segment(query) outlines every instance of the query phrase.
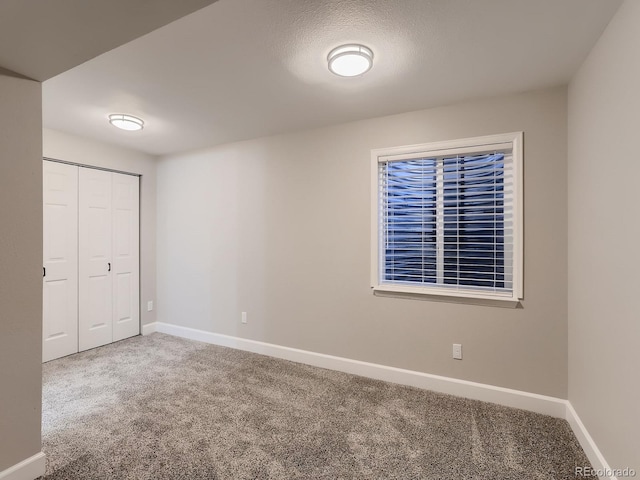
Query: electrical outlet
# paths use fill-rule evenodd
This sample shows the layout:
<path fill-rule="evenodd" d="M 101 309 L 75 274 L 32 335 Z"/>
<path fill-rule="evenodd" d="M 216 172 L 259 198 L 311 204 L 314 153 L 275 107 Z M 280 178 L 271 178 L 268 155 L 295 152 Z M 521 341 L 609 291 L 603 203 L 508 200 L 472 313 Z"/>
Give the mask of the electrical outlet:
<path fill-rule="evenodd" d="M 149 312 L 153 311 L 153 301 L 148 301 L 147 306 L 147 311 Z"/>
<path fill-rule="evenodd" d="M 241 315 L 241 323 L 246 324 L 247 322 L 247 312 L 242 312 Z"/>
<path fill-rule="evenodd" d="M 453 344 L 453 358 L 455 359 L 462 360 L 462 345 L 460 344 Z"/>

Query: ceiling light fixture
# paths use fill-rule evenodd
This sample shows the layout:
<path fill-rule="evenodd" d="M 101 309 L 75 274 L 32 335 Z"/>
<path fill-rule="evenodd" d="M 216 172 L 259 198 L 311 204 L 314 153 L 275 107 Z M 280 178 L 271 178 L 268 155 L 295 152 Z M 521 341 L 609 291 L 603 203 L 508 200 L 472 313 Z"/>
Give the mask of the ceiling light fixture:
<path fill-rule="evenodd" d="M 373 64 L 373 53 L 371 49 L 362 45 L 354 44 L 350 44 L 337 47 L 330 52 L 327 58 L 329 70 L 336 75 L 346 77 L 352 77 L 361 75 L 370 70 Z"/>
<path fill-rule="evenodd" d="M 144 121 L 137 117 L 129 115 L 123 114 L 110 114 L 109 117 L 109 123 L 118 128 L 123 130 L 132 131 L 142 130 L 144 126 Z"/>

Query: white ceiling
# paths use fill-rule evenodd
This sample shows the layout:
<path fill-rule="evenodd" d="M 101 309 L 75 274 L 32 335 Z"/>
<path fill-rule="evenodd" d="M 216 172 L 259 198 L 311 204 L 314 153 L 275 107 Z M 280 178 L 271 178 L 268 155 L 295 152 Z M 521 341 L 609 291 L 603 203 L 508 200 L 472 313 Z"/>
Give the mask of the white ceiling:
<path fill-rule="evenodd" d="M 41 81 L 52 77 L 94 57 L 110 50 L 207 5 L 216 0 L 110 0 L 106 1 L 72 0 L 1 0 L 0 5 L 0 66 L 27 77 Z"/>
<path fill-rule="evenodd" d="M 594 44 L 621 2 L 614 0 L 222 0 L 43 83 L 44 126 L 121 145 L 154 154 L 168 154 L 238 140 L 430 107 L 472 98 L 529 90 L 567 83 Z M 374 68 L 361 78 L 340 78 L 327 71 L 326 55 L 335 46 L 350 42 L 363 43 L 374 50 Z M 147 124 L 142 132 L 122 132 L 108 125 L 106 118 L 109 113 L 128 113 L 142 117 Z"/>

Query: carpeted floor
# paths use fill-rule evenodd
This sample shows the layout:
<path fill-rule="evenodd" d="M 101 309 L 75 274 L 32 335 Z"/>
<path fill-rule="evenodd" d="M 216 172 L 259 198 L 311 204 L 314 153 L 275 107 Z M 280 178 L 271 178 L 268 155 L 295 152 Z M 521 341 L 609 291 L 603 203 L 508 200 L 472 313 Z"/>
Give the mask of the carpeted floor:
<path fill-rule="evenodd" d="M 574 466 L 590 465 L 565 421 L 523 411 L 382 382 L 155 333 L 147 337 L 137 337 L 44 364 L 43 449 L 47 456 L 46 480 L 167 479 L 501 479 L 573 479 Z"/>

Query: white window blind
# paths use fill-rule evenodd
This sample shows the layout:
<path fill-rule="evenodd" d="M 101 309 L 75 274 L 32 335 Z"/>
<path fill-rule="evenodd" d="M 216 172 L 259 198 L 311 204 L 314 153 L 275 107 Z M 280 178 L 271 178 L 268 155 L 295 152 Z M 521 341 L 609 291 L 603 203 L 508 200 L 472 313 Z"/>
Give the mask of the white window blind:
<path fill-rule="evenodd" d="M 376 286 L 393 286 L 400 292 L 407 286 L 409 292 L 419 291 L 495 297 L 515 298 L 520 295 L 516 279 L 520 259 L 519 244 L 517 181 L 513 142 L 484 142 L 478 139 L 478 145 L 469 145 L 469 139 L 458 145 L 449 141 L 444 149 L 440 143 L 421 152 L 394 153 L 393 149 L 376 156 L 377 220 L 377 253 Z"/>

